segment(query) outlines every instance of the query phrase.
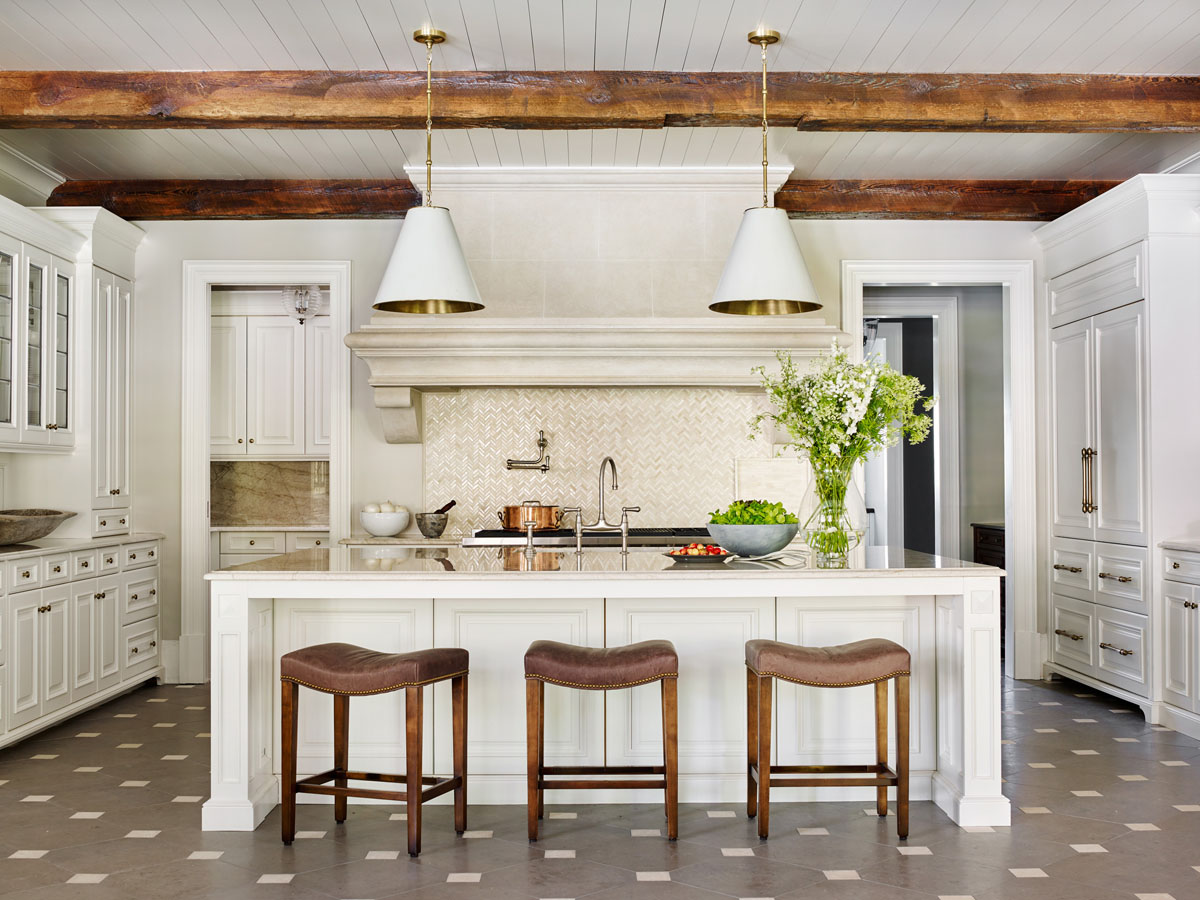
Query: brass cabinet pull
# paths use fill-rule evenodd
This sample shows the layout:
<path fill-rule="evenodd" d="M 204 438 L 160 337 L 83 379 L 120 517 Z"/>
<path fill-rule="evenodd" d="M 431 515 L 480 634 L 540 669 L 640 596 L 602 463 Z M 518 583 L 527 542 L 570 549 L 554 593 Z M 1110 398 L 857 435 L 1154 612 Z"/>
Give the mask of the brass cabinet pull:
<path fill-rule="evenodd" d="M 1071 566 L 1063 564 L 1054 564 L 1053 569 L 1061 571 L 1066 571 L 1075 574 L 1081 573 L 1083 570 L 1081 567 Z"/>
<path fill-rule="evenodd" d="M 156 641 L 152 640 L 149 645 L 151 647 L 156 647 Z"/>
<path fill-rule="evenodd" d="M 114 558 L 110 556 L 106 558 L 105 562 L 107 563 L 105 564 L 113 564 L 114 562 Z"/>
<path fill-rule="evenodd" d="M 29 570 L 25 570 L 21 572 L 21 577 L 27 579 L 31 577 L 31 573 Z"/>
<path fill-rule="evenodd" d="M 135 593 L 131 595 L 131 599 L 136 601 L 138 599 L 138 595 L 139 594 Z"/>
<path fill-rule="evenodd" d="M 131 653 L 136 655 L 139 651 L 138 647 L 134 646 L 136 647 L 131 648 Z"/>
<path fill-rule="evenodd" d="M 1116 575 L 1104 572 L 1099 572 L 1099 578 L 1106 579 L 1116 580 L 1121 583 L 1128 583 L 1134 581 L 1131 576 Z"/>
<path fill-rule="evenodd" d="M 1172 564 L 1172 569 L 1178 570 L 1181 566 L 1181 563 L 1177 561 L 1173 561 Z"/>
<path fill-rule="evenodd" d="M 149 593 L 152 596 L 156 596 L 156 589 L 151 589 Z"/>
<path fill-rule="evenodd" d="M 121 489 L 116 487 L 113 491 L 114 495 L 120 495 L 121 493 Z"/>
<path fill-rule="evenodd" d="M 1196 603 L 1189 601 L 1184 601 L 1182 606 L 1186 609 L 1195 609 L 1199 607 Z"/>
<path fill-rule="evenodd" d="M 136 553 L 130 553 L 129 555 L 129 559 L 131 560 L 135 560 L 138 558 L 137 557 Z"/>
<path fill-rule="evenodd" d="M 53 572 L 57 574 L 61 573 L 62 569 L 61 565 L 55 565 L 53 568 Z"/>
<path fill-rule="evenodd" d="M 107 595 L 106 591 L 102 592 L 100 592 L 99 597 L 101 599 L 105 599 Z"/>
<path fill-rule="evenodd" d="M 1135 651 L 1117 647 L 1110 643 L 1104 642 L 1100 642 L 1099 647 L 1103 649 L 1116 651 L 1123 656 L 1133 655 Z"/>
<path fill-rule="evenodd" d="M 1083 635 L 1074 634 L 1062 629 L 1056 629 L 1054 634 L 1067 637 L 1074 641 L 1084 640 Z"/>
<path fill-rule="evenodd" d="M 1081 453 L 1081 459 L 1083 482 L 1082 512 L 1089 513 L 1097 511 L 1098 507 L 1094 501 L 1094 462 L 1097 452 L 1091 448 L 1082 448 Z"/>
<path fill-rule="evenodd" d="M 1081 471 L 1082 475 L 1081 498 L 1081 509 L 1084 514 L 1090 512 L 1088 498 L 1088 461 L 1087 448 L 1081 448 Z"/>
<path fill-rule="evenodd" d="M 119 524 L 124 525 L 126 524 L 126 518 L 122 518 L 119 520 Z"/>

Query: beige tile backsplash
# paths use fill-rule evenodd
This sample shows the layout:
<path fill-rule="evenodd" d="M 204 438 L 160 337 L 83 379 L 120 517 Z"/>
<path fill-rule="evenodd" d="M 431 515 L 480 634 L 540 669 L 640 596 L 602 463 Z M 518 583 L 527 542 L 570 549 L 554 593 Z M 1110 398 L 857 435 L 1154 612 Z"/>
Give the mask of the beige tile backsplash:
<path fill-rule="evenodd" d="M 327 461 L 246 461 L 214 461 L 210 463 L 210 478 L 211 526 L 329 526 L 329 465 Z"/>
<path fill-rule="evenodd" d="M 502 506 L 531 499 L 565 506 L 582 505 L 587 522 L 596 518 L 598 468 L 604 456 L 613 456 L 619 470 L 619 491 L 607 490 L 606 507 L 610 520 L 619 520 L 622 505 L 642 507 L 631 519 L 635 526 L 702 525 L 711 511 L 734 500 L 736 458 L 768 457 L 771 449 L 763 439 L 750 439 L 748 423 L 763 401 L 762 395 L 728 389 L 617 388 L 531 389 L 465 389 L 456 393 L 427 393 L 424 399 L 425 471 L 424 476 L 425 506 L 433 509 L 455 498 L 450 527 L 456 531 L 498 526 L 496 513 Z M 537 456 L 535 442 L 539 428 L 545 431 L 552 463 L 550 472 L 505 470 L 506 458 L 527 459 Z"/>

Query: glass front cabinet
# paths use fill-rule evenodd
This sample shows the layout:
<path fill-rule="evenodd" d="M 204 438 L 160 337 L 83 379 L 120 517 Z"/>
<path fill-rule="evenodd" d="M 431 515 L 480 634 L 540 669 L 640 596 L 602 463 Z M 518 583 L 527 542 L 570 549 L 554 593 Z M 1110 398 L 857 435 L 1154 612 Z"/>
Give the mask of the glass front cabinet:
<path fill-rule="evenodd" d="M 0 233 L 0 444 L 12 449 L 73 446 L 74 439 L 73 353 L 75 286 L 74 265 Z"/>

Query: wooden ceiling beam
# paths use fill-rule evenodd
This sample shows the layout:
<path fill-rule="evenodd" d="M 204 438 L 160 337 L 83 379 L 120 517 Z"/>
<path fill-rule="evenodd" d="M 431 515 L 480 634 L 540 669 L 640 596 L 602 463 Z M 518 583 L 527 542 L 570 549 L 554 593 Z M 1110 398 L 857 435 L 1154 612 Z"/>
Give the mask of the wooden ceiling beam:
<path fill-rule="evenodd" d="M 785 209 L 791 218 L 842 219 L 931 219 L 1045 221 L 1054 219 L 1121 183 L 1117 181 L 1068 180 L 811 180 L 789 179 L 774 196 L 775 206 Z"/>
<path fill-rule="evenodd" d="M 49 206 L 100 206 L 128 220 L 345 218 L 362 219 L 403 217 L 408 210 L 421 204 L 421 195 L 409 180 L 264 180 L 149 180 L 127 181 L 67 181 L 57 187 L 47 201 Z"/>
<path fill-rule="evenodd" d="M 1200 77 L 1054 74 L 944 74 L 776 72 L 770 76 L 769 119 L 773 125 L 821 131 L 1200 132 Z M 425 123 L 425 80 L 422 72 L 278 71 L 178 72 L 0 71 L 0 128 L 233 128 L 422 129 Z M 759 122 L 759 75 L 753 72 L 552 71 L 500 72 L 439 72 L 434 87 L 435 124 L 439 127 L 543 129 L 654 128 L 677 126 L 756 126 Z"/>

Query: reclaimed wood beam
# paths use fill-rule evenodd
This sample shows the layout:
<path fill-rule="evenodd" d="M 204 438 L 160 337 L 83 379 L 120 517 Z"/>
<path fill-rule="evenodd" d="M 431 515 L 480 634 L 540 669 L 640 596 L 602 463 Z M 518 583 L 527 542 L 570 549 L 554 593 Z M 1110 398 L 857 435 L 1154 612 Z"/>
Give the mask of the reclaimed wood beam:
<path fill-rule="evenodd" d="M 790 218 L 829 219 L 932 219 L 1046 221 L 1054 219 L 1118 185 L 1120 181 L 1064 180 L 811 180 L 789 179 L 775 194 L 774 205 L 787 210 Z"/>
<path fill-rule="evenodd" d="M 776 72 L 769 76 L 769 119 L 773 125 L 818 131 L 1167 132 L 1200 132 L 1200 77 L 1057 74 L 945 74 Z M 374 71 L 236 71 L 178 72 L 0 71 L 0 128 L 239 128 L 422 129 L 425 123 L 425 73 Z M 434 89 L 434 119 L 437 127 L 541 129 L 650 128 L 677 126 L 758 126 L 759 74 L 752 72 L 558 71 L 470 71 L 437 74 Z"/>
<path fill-rule="evenodd" d="M 57 187 L 46 202 L 51 206 L 100 206 L 127 220 L 340 218 L 359 219 L 403 217 L 408 210 L 421 204 L 421 194 L 408 179 L 386 180 L 261 180 L 193 180 L 67 181 Z"/>

